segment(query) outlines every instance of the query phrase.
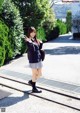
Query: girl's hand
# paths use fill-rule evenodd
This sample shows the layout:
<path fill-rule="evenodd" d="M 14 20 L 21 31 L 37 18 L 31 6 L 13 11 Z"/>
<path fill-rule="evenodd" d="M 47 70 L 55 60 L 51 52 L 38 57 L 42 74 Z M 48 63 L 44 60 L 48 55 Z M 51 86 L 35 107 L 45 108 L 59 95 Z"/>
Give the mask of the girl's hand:
<path fill-rule="evenodd" d="M 38 44 L 42 43 L 42 41 L 38 39 L 37 40 Z"/>
<path fill-rule="evenodd" d="M 25 41 L 29 41 L 31 40 L 27 37 L 25 37 Z"/>

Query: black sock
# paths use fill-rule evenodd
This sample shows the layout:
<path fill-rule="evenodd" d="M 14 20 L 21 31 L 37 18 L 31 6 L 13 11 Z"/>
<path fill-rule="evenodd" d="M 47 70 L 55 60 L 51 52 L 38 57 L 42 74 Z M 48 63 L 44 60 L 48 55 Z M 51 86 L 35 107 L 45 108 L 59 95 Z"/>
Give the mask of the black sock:
<path fill-rule="evenodd" d="M 33 89 L 36 89 L 36 82 L 32 82 L 32 85 Z"/>

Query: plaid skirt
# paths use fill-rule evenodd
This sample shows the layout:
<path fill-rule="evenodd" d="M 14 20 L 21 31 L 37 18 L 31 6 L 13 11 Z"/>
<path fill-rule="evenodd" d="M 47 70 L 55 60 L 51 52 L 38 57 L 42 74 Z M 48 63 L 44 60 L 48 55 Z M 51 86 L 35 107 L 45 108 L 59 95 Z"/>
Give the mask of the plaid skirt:
<path fill-rule="evenodd" d="M 43 64 L 42 66 L 42 61 L 41 61 L 37 63 L 29 63 L 29 67 L 33 69 L 35 69 L 42 68 Z"/>

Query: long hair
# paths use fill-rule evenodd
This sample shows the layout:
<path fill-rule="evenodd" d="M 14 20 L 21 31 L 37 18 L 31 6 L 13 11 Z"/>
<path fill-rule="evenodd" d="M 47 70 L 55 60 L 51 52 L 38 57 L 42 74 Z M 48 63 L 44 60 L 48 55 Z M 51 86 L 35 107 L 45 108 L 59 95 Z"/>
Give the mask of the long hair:
<path fill-rule="evenodd" d="M 35 32 L 36 34 L 36 29 L 34 27 L 30 27 L 28 30 L 27 37 L 30 38 L 30 33 Z M 37 43 L 37 39 L 35 34 L 34 38 Z"/>

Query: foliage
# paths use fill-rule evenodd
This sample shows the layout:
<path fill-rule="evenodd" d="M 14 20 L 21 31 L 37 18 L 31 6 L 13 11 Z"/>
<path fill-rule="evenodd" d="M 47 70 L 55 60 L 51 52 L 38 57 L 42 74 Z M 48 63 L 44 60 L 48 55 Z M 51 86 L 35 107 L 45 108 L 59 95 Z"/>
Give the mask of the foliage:
<path fill-rule="evenodd" d="M 12 50 L 11 49 L 10 44 L 8 40 L 8 37 L 9 29 L 1 19 L 0 21 L 0 66 L 4 64 L 5 60 L 10 59 L 12 58 L 13 54 Z"/>
<path fill-rule="evenodd" d="M 58 30 L 60 30 L 58 26 L 56 26 L 52 31 L 51 29 L 50 33 L 47 38 L 47 41 L 52 40 L 58 38 L 59 34 L 60 31 Z"/>
<path fill-rule="evenodd" d="M 0 7 L 1 7 L 4 0 L 0 0 Z"/>
<path fill-rule="evenodd" d="M 49 34 L 50 30 L 52 30 L 54 28 L 55 24 L 55 16 L 50 7 L 50 5 L 48 1 L 49 0 L 26 0 L 28 1 L 24 0 L 15 0 L 17 1 L 12 0 L 16 5 L 19 9 L 20 11 L 20 13 L 24 23 L 24 27 L 25 33 L 26 35 L 27 29 L 28 27 L 33 26 L 34 26 L 37 30 L 39 26 L 40 29 L 40 27 L 44 28 L 46 35 Z"/>
<path fill-rule="evenodd" d="M 55 20 L 55 16 L 53 12 L 50 7 L 48 0 L 0 0 L 0 66 L 4 64 L 7 60 L 11 59 L 16 56 L 25 52 L 26 45 L 24 40 L 23 38 L 25 33 L 26 36 L 28 27 L 33 26 L 37 29 L 37 37 L 42 40 L 45 41 L 46 41 L 49 35 L 53 30 L 55 26 L 56 21 Z"/>
<path fill-rule="evenodd" d="M 56 26 L 59 28 L 59 33 L 60 35 L 63 34 L 67 33 L 67 30 L 66 23 L 62 22 L 61 20 L 57 20 Z"/>
<path fill-rule="evenodd" d="M 40 8 L 39 10 L 37 3 L 36 4 L 36 0 L 26 0 L 28 1 L 24 0 L 15 0 L 17 1 L 12 0 L 16 5 L 18 7 L 20 11 L 20 13 L 24 23 L 24 28 L 29 28 L 27 27 L 34 26 L 36 29 L 38 25 L 39 27 L 40 22 L 41 24 L 42 19 L 44 16 L 42 9 L 40 12 Z M 26 33 L 26 30 L 25 31 Z"/>
<path fill-rule="evenodd" d="M 20 16 L 19 11 L 11 1 L 11 0 L 6 1 L 8 0 L 4 0 L 2 11 L 2 15 L 1 16 L 6 23 L 9 27 L 10 28 L 9 37 L 9 41 L 11 42 L 13 51 L 14 51 L 14 56 L 17 56 L 15 55 L 20 54 L 22 47 L 22 40 L 24 32 L 23 31 L 23 25 L 22 20 Z"/>
<path fill-rule="evenodd" d="M 72 27 L 72 14 L 70 10 L 67 11 L 66 22 L 67 28 L 67 32 L 70 32 Z"/>
<path fill-rule="evenodd" d="M 43 17 L 41 25 L 45 30 L 46 35 L 48 35 L 49 34 L 52 29 L 53 31 L 54 26 L 55 28 L 55 24 L 56 20 L 55 22 L 55 16 L 51 8 L 50 7 L 49 1 L 48 0 L 42 1 L 44 0 L 37 0 L 37 3 L 40 10 L 43 11 L 44 15 L 44 17 Z"/>
<path fill-rule="evenodd" d="M 0 0 L 0 12 L 1 14 L 2 6 L 4 0 Z"/>
<path fill-rule="evenodd" d="M 40 40 L 45 41 L 46 41 L 46 36 L 45 31 L 43 27 L 41 27 L 37 29 L 37 36 Z"/>

